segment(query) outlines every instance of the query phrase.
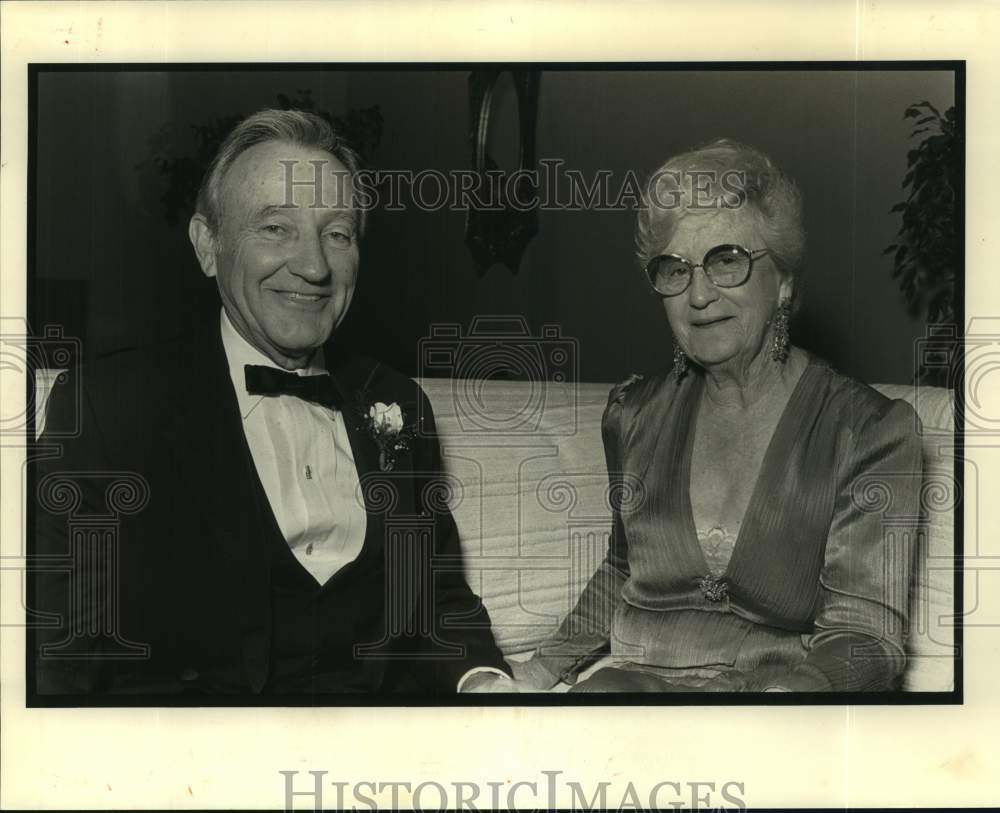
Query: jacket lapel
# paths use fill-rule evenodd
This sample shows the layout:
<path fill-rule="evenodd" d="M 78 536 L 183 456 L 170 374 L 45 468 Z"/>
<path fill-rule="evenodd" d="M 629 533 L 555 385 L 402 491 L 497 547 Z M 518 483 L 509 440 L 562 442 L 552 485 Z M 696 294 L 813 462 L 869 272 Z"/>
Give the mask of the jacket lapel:
<path fill-rule="evenodd" d="M 247 622 L 242 633 L 250 686 L 259 691 L 266 674 L 266 656 L 270 578 L 264 529 L 270 527 L 261 516 L 262 509 L 255 486 L 255 473 L 218 328 L 197 335 L 179 353 L 180 368 L 172 419 L 163 428 L 171 453 L 177 456 L 187 479 L 187 489 L 194 504 L 198 505 L 213 531 L 214 543 L 219 546 L 218 558 L 227 563 L 227 572 L 219 575 L 219 589 L 231 591 Z"/>
<path fill-rule="evenodd" d="M 384 658 L 399 654 L 396 650 L 396 636 L 412 626 L 412 616 L 422 590 L 432 588 L 420 580 L 427 577 L 431 551 L 417 541 L 418 525 L 432 521 L 418 516 L 415 493 L 419 487 L 418 472 L 414 472 L 412 452 L 397 452 L 390 471 L 380 467 L 379 446 L 366 420 L 367 411 L 376 402 L 393 403 L 397 399 L 381 377 L 378 363 L 356 357 L 331 363 L 335 356 L 327 352 L 328 368 L 343 399 L 343 414 L 356 466 L 367 515 L 367 528 L 363 548 L 356 560 L 345 567 L 338 575 L 349 574 L 353 568 L 374 563 L 383 569 L 384 605 L 386 609 L 384 636 L 380 642 L 362 642 L 358 656 L 372 674 L 380 673 L 385 664 Z M 416 407 L 400 403 L 406 421 L 415 418 Z"/>
<path fill-rule="evenodd" d="M 385 518 L 387 507 L 379 488 L 380 484 L 390 485 L 394 492 L 390 514 L 394 516 L 414 514 L 414 505 L 412 483 L 413 471 L 411 454 L 407 451 L 397 453 L 389 469 L 382 469 L 379 444 L 367 421 L 368 409 L 377 402 L 392 404 L 396 399 L 382 388 L 378 362 L 356 358 L 339 358 L 328 351 L 328 367 L 343 401 L 342 415 L 345 423 L 369 518 L 370 531 L 374 515 Z M 415 406 L 400 404 L 410 421 L 415 414 Z"/>
<path fill-rule="evenodd" d="M 341 396 L 343 404 L 341 412 L 347 432 L 358 475 L 363 485 L 365 475 L 379 471 L 377 446 L 367 427 L 364 411 L 367 407 L 363 376 L 366 371 L 354 369 L 342 362 L 334 366 L 330 366 L 330 373 Z M 365 496 L 366 508 L 371 513 L 370 500 Z"/>

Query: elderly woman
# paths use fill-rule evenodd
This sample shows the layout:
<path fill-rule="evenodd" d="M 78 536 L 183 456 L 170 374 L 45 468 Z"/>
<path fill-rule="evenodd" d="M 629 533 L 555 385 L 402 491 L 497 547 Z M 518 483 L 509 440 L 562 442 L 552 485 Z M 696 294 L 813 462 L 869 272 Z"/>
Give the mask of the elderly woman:
<path fill-rule="evenodd" d="M 636 491 L 635 498 L 613 507 L 613 529 L 606 558 L 559 629 L 515 673 L 518 680 L 539 689 L 574 680 L 580 671 L 610 650 L 612 663 L 573 687 L 577 691 L 871 691 L 895 689 L 905 664 L 904 640 L 911 554 L 883 534 L 882 515 L 866 498 L 874 486 L 891 488 L 894 513 L 918 514 L 921 460 L 915 413 L 904 401 L 892 401 L 789 343 L 789 319 L 794 309 L 804 244 L 800 197 L 794 183 L 762 152 L 726 139 L 669 159 L 651 179 L 637 227 L 638 255 L 653 291 L 660 299 L 675 341 L 672 368 L 645 378 L 634 376 L 612 391 L 603 419 L 603 436 L 613 492 Z"/>

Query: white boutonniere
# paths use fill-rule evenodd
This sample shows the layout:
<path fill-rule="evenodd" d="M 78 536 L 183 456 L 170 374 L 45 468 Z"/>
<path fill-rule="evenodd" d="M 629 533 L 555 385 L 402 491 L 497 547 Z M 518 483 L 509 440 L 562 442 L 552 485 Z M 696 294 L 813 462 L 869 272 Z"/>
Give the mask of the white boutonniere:
<path fill-rule="evenodd" d="M 404 427 L 402 411 L 398 404 L 394 402 L 388 405 L 382 402 L 377 402 L 369 408 L 369 418 L 376 431 L 385 434 L 398 434 Z"/>
<path fill-rule="evenodd" d="M 407 451 L 414 436 L 414 427 L 406 425 L 404 413 L 397 403 L 374 402 L 364 413 L 364 419 L 369 433 L 379 448 L 379 466 L 382 471 L 391 471 L 395 464 L 396 456 L 399 452 Z"/>

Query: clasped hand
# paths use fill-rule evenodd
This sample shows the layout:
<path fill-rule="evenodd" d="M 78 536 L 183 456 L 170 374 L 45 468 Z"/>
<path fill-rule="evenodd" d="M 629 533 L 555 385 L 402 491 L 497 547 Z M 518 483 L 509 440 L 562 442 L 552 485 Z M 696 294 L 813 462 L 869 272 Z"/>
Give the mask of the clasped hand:
<path fill-rule="evenodd" d="M 490 672 L 483 672 L 470 676 L 462 686 L 461 693 L 531 693 L 545 691 L 551 687 L 552 679 L 533 658 L 532 660 L 522 662 L 513 661 L 509 664 L 513 673 L 513 678 L 503 676 Z"/>

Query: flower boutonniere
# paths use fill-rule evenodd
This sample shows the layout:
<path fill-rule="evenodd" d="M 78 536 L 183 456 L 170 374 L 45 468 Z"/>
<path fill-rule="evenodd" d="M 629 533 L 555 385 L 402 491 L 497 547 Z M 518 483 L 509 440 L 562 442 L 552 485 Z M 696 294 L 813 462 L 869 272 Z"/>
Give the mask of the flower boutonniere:
<path fill-rule="evenodd" d="M 362 410 L 363 419 L 370 435 L 377 444 L 379 451 L 379 466 L 382 471 L 391 471 L 394 467 L 397 453 L 408 450 L 415 435 L 414 426 L 406 426 L 404 412 L 397 403 L 375 402 L 364 408 L 367 401 L 363 401 Z"/>

